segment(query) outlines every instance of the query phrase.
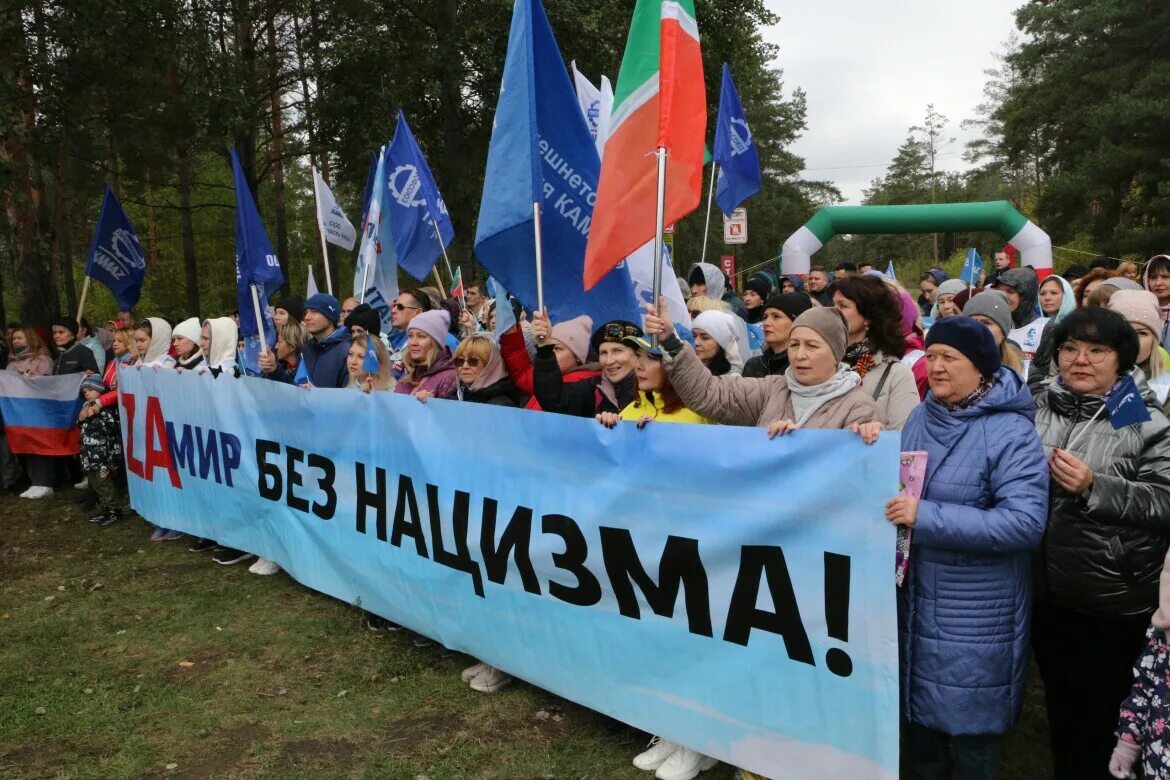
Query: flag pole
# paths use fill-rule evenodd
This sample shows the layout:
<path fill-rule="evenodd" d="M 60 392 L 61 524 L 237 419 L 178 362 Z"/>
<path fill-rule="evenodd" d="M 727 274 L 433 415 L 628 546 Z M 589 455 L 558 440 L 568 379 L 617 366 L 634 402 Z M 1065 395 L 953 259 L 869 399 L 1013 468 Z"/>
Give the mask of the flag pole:
<path fill-rule="evenodd" d="M 315 166 L 311 166 L 313 178 L 313 187 L 314 207 L 317 220 L 318 231 L 320 239 L 327 285 L 327 290 L 330 295 L 333 295 L 327 240 L 320 218 L 319 199 L 317 181 L 318 183 L 318 173 Z"/>
<path fill-rule="evenodd" d="M 91 283 L 91 277 L 86 274 L 79 302 L 76 320 L 79 325 L 86 302 Z"/>
<path fill-rule="evenodd" d="M 536 285 L 537 290 L 537 307 L 540 312 L 545 312 L 543 281 L 543 260 L 542 243 L 541 212 L 540 201 L 533 202 L 534 226 L 535 252 Z M 659 241 L 661 241 L 661 209 L 659 215 Z M 661 183 L 661 171 L 660 173 L 660 185 Z M 660 202 L 661 200 L 661 188 L 660 190 Z"/>
<path fill-rule="evenodd" d="M 705 262 L 712 208 L 713 193 L 717 176 L 717 163 L 712 160 L 711 179 L 709 186 L 708 200 L 706 212 L 706 219 L 702 245 L 701 262 Z"/>
<path fill-rule="evenodd" d="M 263 355 L 267 355 L 269 351 L 266 339 L 261 311 L 260 303 L 256 285 L 249 285 L 253 303 L 254 314 L 256 319 L 257 330 L 260 337 L 261 350 Z"/>
<path fill-rule="evenodd" d="M 656 312 L 661 294 L 662 280 L 662 255 L 663 247 L 666 164 L 667 149 L 659 145 L 656 152 L 657 162 L 657 187 L 656 226 L 654 244 L 654 263 L 652 304 Z M 658 342 L 657 334 L 653 334 L 651 338 L 652 347 L 658 347 Z"/>
<path fill-rule="evenodd" d="M 433 275 L 439 290 L 442 291 L 446 288 L 439 273 L 436 265 L 432 267 Z"/>

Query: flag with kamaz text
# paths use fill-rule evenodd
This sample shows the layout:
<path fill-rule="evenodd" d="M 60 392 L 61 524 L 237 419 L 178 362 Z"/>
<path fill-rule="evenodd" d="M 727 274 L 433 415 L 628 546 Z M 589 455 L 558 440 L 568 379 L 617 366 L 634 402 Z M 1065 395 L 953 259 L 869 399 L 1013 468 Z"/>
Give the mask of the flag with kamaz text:
<path fill-rule="evenodd" d="M 136 305 L 141 294 L 145 271 L 145 258 L 133 226 L 111 189 L 107 184 L 92 243 L 86 261 L 85 274 L 109 288 L 121 310 L 130 310 Z"/>

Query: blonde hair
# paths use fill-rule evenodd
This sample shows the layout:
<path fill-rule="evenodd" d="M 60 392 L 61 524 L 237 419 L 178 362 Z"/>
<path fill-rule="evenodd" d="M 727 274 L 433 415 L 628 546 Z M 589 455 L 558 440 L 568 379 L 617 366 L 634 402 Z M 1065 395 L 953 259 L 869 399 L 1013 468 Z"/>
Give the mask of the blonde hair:
<path fill-rule="evenodd" d="M 1137 263 L 1132 261 L 1125 261 L 1120 263 L 1117 269 L 1116 268 L 1118 275 L 1124 276 L 1127 271 L 1132 271 L 1136 276 L 1140 276 L 1140 271 Z"/>
<path fill-rule="evenodd" d="M 687 302 L 688 311 L 694 316 L 698 313 L 709 311 L 732 312 L 731 307 L 724 302 L 706 295 L 693 295 Z"/>
<path fill-rule="evenodd" d="M 136 343 L 133 337 L 133 330 L 126 328 L 122 328 L 114 331 L 113 336 L 113 341 L 122 344 L 128 354 L 136 361 L 140 358 L 137 349 Z"/>
<path fill-rule="evenodd" d="M 304 345 L 308 342 L 310 335 L 306 327 L 301 321 L 294 320 L 290 318 L 285 324 L 277 327 L 277 337 L 293 348 L 298 356 L 301 354 Z"/>
<path fill-rule="evenodd" d="M 363 350 L 363 358 L 368 347 L 368 343 L 373 343 L 375 354 L 378 361 L 379 369 L 377 375 L 371 375 L 373 379 L 372 384 L 372 389 L 385 391 L 393 389 L 395 382 L 392 374 L 391 359 L 387 349 L 379 337 L 368 334 L 353 337 L 351 345 L 360 345 Z"/>
<path fill-rule="evenodd" d="M 46 344 L 39 334 L 31 327 L 24 327 L 20 329 L 25 338 L 28 354 L 34 356 L 45 356 L 52 357 Z"/>
<path fill-rule="evenodd" d="M 428 334 L 427 336 L 430 346 L 423 361 L 416 364 L 411 357 L 408 348 L 403 351 L 404 371 L 401 379 L 412 385 L 416 383 L 416 376 L 430 368 L 438 358 L 441 347 Z"/>
<path fill-rule="evenodd" d="M 1006 338 L 1000 343 L 1001 359 L 1001 364 L 1006 367 L 1014 370 L 1017 374 L 1024 375 L 1024 362 L 1022 350 Z"/>
<path fill-rule="evenodd" d="M 457 358 L 469 356 L 478 358 L 485 366 L 490 359 L 491 355 L 491 345 L 488 339 L 484 337 L 474 337 L 463 340 L 457 347 L 454 352 L 453 357 Z"/>

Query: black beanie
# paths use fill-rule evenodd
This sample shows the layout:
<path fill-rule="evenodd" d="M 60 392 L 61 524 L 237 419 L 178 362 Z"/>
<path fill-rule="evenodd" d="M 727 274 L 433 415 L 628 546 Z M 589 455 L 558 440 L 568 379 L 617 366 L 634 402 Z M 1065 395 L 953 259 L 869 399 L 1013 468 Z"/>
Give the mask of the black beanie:
<path fill-rule="evenodd" d="M 381 319 L 377 312 L 372 309 L 368 304 L 363 303 L 355 307 L 347 317 L 345 325 L 350 331 L 355 326 L 364 328 L 369 335 L 380 336 Z"/>
<path fill-rule="evenodd" d="M 794 321 L 799 315 L 812 307 L 812 302 L 808 295 L 800 293 L 780 293 L 770 296 L 764 305 L 765 310 L 771 308 L 776 309 L 784 313 L 789 319 Z"/>
<path fill-rule="evenodd" d="M 79 329 L 78 321 L 65 317 L 53 319 L 51 326 L 56 327 L 61 327 L 67 329 L 76 339 Z"/>
<path fill-rule="evenodd" d="M 761 299 L 767 300 L 773 291 L 773 287 L 764 280 L 756 277 L 754 277 L 744 282 L 744 291 L 750 290 L 755 292 L 759 295 Z"/>
<path fill-rule="evenodd" d="M 305 311 L 305 299 L 300 296 L 294 295 L 290 295 L 279 301 L 275 304 L 274 308 L 283 309 L 288 312 L 290 318 L 298 322 L 302 321 Z"/>
<path fill-rule="evenodd" d="M 955 316 L 936 320 L 927 333 L 925 344 L 927 348 L 934 344 L 942 344 L 953 347 L 969 359 L 985 379 L 992 379 L 1001 366 L 1001 355 L 989 328 L 979 321 L 967 316 Z"/>
<path fill-rule="evenodd" d="M 613 320 L 606 323 L 594 331 L 590 340 L 590 354 L 598 354 L 601 343 L 610 342 L 623 344 L 626 338 L 644 336 L 641 327 L 634 323 L 623 320 Z"/>

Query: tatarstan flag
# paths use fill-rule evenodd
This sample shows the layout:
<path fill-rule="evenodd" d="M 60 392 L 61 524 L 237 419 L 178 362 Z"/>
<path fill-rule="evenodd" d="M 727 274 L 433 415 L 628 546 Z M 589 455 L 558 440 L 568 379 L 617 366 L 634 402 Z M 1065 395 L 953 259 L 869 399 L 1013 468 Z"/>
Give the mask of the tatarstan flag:
<path fill-rule="evenodd" d="M 597 198 L 586 251 L 584 285 L 588 290 L 620 262 L 654 237 L 656 229 L 657 163 L 654 153 L 659 145 L 667 150 L 665 224 L 676 222 L 700 204 L 706 121 L 706 103 L 702 61 L 693 0 L 637 0 L 628 40 L 616 88 L 608 138 L 605 146 Z"/>

